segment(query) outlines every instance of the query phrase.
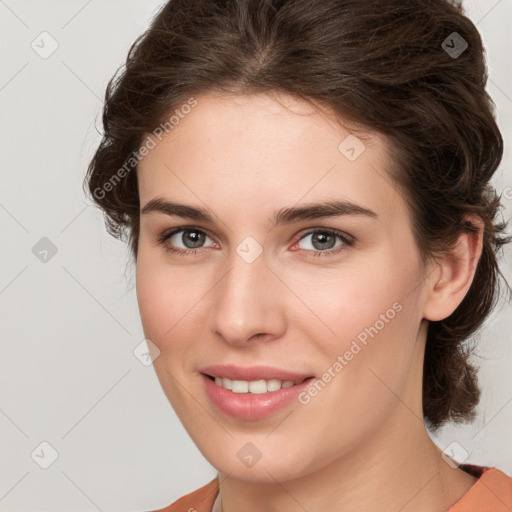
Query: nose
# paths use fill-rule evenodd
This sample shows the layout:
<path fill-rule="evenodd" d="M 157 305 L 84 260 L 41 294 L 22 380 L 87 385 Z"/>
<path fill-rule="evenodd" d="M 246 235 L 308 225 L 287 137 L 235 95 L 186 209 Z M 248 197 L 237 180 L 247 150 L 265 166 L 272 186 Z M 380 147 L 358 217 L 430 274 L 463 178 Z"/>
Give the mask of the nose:
<path fill-rule="evenodd" d="M 282 336 L 286 327 L 285 287 L 268 266 L 263 252 L 255 261 L 248 262 L 234 252 L 228 263 L 229 268 L 224 277 L 213 290 L 213 313 L 211 317 L 211 331 L 225 342 L 234 346 L 244 346 L 255 340 L 268 341 Z"/>

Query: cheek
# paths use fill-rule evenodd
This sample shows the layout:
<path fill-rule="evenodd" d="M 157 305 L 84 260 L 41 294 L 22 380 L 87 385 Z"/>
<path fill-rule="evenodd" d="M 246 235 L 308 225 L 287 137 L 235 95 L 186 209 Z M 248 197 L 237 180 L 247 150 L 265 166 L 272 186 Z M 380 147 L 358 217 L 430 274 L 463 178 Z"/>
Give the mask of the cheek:
<path fill-rule="evenodd" d="M 355 283 L 346 283 L 343 293 L 339 293 L 336 306 L 332 308 L 326 322 L 330 323 L 337 336 L 331 336 L 329 342 L 323 341 L 322 351 L 325 356 L 323 380 L 335 383 L 327 393 L 333 401 L 337 401 L 336 395 L 343 396 L 350 410 L 363 414 L 372 411 L 379 417 L 395 400 L 392 390 L 399 396 L 413 365 L 417 347 L 416 343 L 421 316 L 419 296 L 419 287 L 410 286 L 421 278 L 417 268 L 397 276 L 392 273 L 384 274 L 371 281 L 372 285 L 365 289 L 358 288 Z"/>
<path fill-rule="evenodd" d="M 288 275 L 284 274 L 284 281 L 294 283 L 294 292 L 301 301 L 289 305 L 298 312 L 307 313 L 301 316 L 297 314 L 294 321 L 302 323 L 301 328 L 309 332 L 309 338 L 321 345 L 326 353 L 337 354 L 348 349 L 352 341 L 357 338 L 364 346 L 365 341 L 385 337 L 386 333 L 393 334 L 398 328 L 403 329 L 404 322 L 412 324 L 419 322 L 415 311 L 417 306 L 410 301 L 415 297 L 421 277 L 420 269 L 412 255 L 408 264 L 394 265 L 392 255 L 388 258 L 375 259 L 367 265 L 360 262 L 349 266 L 298 274 L 290 270 Z"/>
<path fill-rule="evenodd" d="M 186 293 L 184 293 L 185 281 L 177 280 L 170 281 L 164 270 L 142 251 L 140 251 L 137 262 L 136 273 L 136 286 L 138 305 L 145 336 L 150 339 L 162 350 L 163 346 L 163 341 L 183 314 L 182 310 L 185 306 Z"/>
<path fill-rule="evenodd" d="M 379 377 L 389 384 L 390 388 L 398 390 L 402 387 L 412 364 L 421 316 L 419 296 L 421 292 L 421 267 L 412 254 L 408 264 L 392 265 L 393 258 L 385 259 L 370 266 L 349 269 L 340 276 L 329 279 L 322 279 L 305 283 L 301 288 L 304 300 L 316 314 L 305 316 L 299 328 L 315 346 L 314 354 L 317 358 L 320 382 L 318 394 L 335 403 L 341 395 L 352 409 L 363 413 L 370 403 L 375 412 L 384 407 L 381 397 L 385 388 Z M 306 395 L 304 403 L 310 399 Z"/>
<path fill-rule="evenodd" d="M 190 266 L 166 265 L 156 253 L 142 250 L 138 256 L 136 270 L 136 288 L 138 305 L 145 336 L 155 343 L 162 353 L 179 351 L 182 345 L 186 346 L 190 345 L 190 339 L 196 338 L 198 326 L 205 324 L 197 321 L 207 303 L 207 294 L 209 287 L 208 280 L 202 277 L 200 271 L 191 270 Z"/>
<path fill-rule="evenodd" d="M 300 397 L 300 401 L 308 415 L 315 418 L 315 426 L 311 427 L 311 437 L 323 438 L 326 449 L 321 455 L 330 458 L 333 452 L 332 447 L 339 446 L 339 432 L 344 432 L 344 450 L 355 446 L 373 433 L 397 405 L 397 398 L 405 395 L 411 372 L 415 372 L 416 338 L 419 320 L 417 293 L 410 293 L 410 288 L 403 283 L 381 277 L 381 281 L 374 281 L 372 288 L 362 290 L 345 282 L 345 288 L 337 293 L 332 289 L 331 303 L 325 302 L 330 308 L 327 315 L 321 318 L 337 333 L 323 337 L 314 329 L 303 324 L 302 329 L 309 329 L 308 339 L 316 341 L 314 355 L 318 372 L 316 385 L 311 387 Z M 301 428 L 297 422 L 297 429 Z"/>

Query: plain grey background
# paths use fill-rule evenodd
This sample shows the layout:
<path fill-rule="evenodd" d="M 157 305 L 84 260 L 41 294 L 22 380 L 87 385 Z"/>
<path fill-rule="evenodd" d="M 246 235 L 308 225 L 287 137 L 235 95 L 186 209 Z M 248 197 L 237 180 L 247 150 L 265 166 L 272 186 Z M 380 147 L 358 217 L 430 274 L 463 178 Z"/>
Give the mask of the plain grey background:
<path fill-rule="evenodd" d="M 1 453 L 0 462 L 0 511 L 32 512 L 55 511 L 145 511 L 161 507 L 208 482 L 216 473 L 188 437 L 164 395 L 151 366 L 143 365 L 133 352 L 144 338 L 136 301 L 133 270 L 126 247 L 106 234 L 101 213 L 86 202 L 81 187 L 86 167 L 100 139 L 102 101 L 107 81 L 124 61 L 131 42 L 144 30 L 163 2 L 154 0 L 74 0 L 70 1 L 0 0 L 1 45 L 0 50 L 1 162 L 0 217 L 2 237 L 0 276 L 1 333 L 0 400 Z M 465 462 L 495 466 L 512 476 L 512 306 L 504 301 L 478 336 L 480 374 L 483 396 L 474 424 L 444 427 L 434 438 L 441 448 L 455 446 L 454 455 L 468 454 Z M 487 49 L 490 74 L 488 89 L 497 105 L 498 121 L 507 145 L 505 157 L 495 181 L 496 187 L 505 191 L 506 218 L 510 217 L 512 201 L 511 147 L 512 115 L 512 69 L 509 63 L 511 50 L 512 0 L 474 0 L 465 3 L 472 20 L 477 24 Z M 508 247 L 500 261 L 507 279 L 512 282 L 511 251 Z"/>

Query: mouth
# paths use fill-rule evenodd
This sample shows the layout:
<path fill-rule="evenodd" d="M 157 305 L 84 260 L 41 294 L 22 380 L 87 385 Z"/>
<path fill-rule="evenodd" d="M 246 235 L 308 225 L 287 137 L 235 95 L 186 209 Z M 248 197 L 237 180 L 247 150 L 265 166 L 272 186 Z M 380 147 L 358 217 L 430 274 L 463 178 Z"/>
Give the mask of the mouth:
<path fill-rule="evenodd" d="M 203 388 L 210 403 L 218 412 L 236 419 L 248 421 L 257 421 L 276 414 L 286 409 L 302 406 L 297 397 L 315 380 L 315 376 L 310 376 L 268 368 L 243 368 L 231 366 L 220 366 L 213 369 L 204 369 L 199 375 L 203 382 Z"/>
<path fill-rule="evenodd" d="M 226 390 L 239 394 L 259 394 L 270 393 L 278 391 L 281 389 L 288 388 L 299 385 L 308 380 L 315 378 L 313 377 L 304 377 L 297 380 L 264 379 L 254 380 L 245 380 L 233 379 L 226 377 L 216 377 L 212 375 L 203 374 L 218 386 Z"/>

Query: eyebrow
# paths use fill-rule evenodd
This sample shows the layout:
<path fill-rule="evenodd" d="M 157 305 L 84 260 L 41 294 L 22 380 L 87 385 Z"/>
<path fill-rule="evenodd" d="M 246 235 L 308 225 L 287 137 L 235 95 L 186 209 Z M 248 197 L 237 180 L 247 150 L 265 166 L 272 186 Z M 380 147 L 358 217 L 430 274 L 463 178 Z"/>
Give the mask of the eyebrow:
<path fill-rule="evenodd" d="M 332 200 L 325 202 L 310 203 L 303 205 L 283 208 L 276 212 L 270 220 L 272 228 L 277 226 L 305 220 L 311 220 L 331 217 L 346 216 L 364 216 L 377 219 L 378 215 L 374 211 L 348 201 Z M 141 210 L 142 215 L 154 212 L 162 213 L 171 216 L 175 216 L 215 225 L 214 214 L 207 209 L 168 201 L 160 198 L 154 198 L 147 203 Z"/>

